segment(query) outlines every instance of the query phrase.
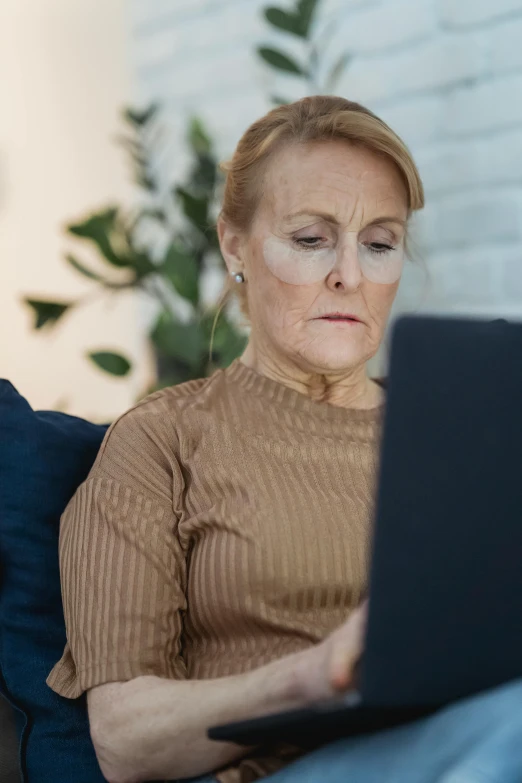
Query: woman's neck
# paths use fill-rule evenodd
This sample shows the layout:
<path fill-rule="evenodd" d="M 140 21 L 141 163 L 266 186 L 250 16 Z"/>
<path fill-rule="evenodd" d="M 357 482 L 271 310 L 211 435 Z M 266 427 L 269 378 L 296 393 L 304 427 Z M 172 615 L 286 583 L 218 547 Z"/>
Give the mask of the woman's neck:
<path fill-rule="evenodd" d="M 332 405 L 349 409 L 370 409 L 381 405 L 384 399 L 384 394 L 380 386 L 368 377 L 365 364 L 340 372 L 321 371 L 306 367 L 285 357 L 277 357 L 256 348 L 250 340 L 240 359 L 242 363 L 264 376 L 284 385 L 318 402 L 326 402 Z"/>

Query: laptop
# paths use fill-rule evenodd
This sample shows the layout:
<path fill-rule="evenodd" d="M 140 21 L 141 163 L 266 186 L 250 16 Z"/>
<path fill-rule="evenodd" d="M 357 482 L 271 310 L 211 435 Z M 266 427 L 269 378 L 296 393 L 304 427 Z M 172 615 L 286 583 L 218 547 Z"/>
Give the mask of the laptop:
<path fill-rule="evenodd" d="M 369 610 L 364 652 L 356 673 L 356 689 L 340 697 L 303 708 L 212 727 L 208 732 L 209 738 L 251 746 L 285 741 L 307 749 L 340 737 L 371 732 L 409 722 L 458 700 L 522 676 L 522 324 L 464 319 L 407 316 L 396 321 L 393 332 L 369 584 Z"/>

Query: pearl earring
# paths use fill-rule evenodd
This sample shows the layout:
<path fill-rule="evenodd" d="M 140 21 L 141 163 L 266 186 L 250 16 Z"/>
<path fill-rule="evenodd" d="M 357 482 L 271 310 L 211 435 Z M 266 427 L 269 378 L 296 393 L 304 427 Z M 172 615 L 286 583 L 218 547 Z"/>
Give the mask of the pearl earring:
<path fill-rule="evenodd" d="M 238 283 L 244 283 L 245 281 L 245 279 L 243 273 L 239 272 L 234 275 L 234 280 Z"/>

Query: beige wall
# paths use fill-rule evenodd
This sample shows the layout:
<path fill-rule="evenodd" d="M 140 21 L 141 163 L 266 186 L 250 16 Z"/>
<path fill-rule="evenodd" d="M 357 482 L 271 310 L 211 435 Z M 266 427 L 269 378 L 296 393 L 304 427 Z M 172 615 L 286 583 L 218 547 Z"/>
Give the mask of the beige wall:
<path fill-rule="evenodd" d="M 119 110 L 130 98 L 123 0 L 0 0 L 0 377 L 9 378 L 37 409 L 61 406 L 68 412 L 100 420 L 110 419 L 130 406 L 146 382 L 143 339 L 139 335 L 136 302 L 131 298 L 94 302 L 66 317 L 54 331 L 33 332 L 30 313 L 20 302 L 21 296 L 67 300 L 94 291 L 93 286 L 69 269 L 62 260 L 65 249 L 73 247 L 63 233 L 62 225 L 107 202 L 131 199 L 125 159 L 111 140 L 117 131 Z M 115 380 L 97 370 L 84 357 L 86 349 L 115 348 L 140 361 L 140 369 L 127 379 Z M 80 256 L 81 245 L 74 248 Z"/>

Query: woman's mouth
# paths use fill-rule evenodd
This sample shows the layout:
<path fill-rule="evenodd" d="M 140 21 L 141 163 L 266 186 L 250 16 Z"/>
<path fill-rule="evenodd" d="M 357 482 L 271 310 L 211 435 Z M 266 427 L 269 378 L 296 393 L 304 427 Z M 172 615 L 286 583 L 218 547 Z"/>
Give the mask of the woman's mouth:
<path fill-rule="evenodd" d="M 338 323 L 360 323 L 360 319 L 355 316 L 355 315 L 343 313 L 329 313 L 315 320 L 320 320 L 333 322 Z"/>

